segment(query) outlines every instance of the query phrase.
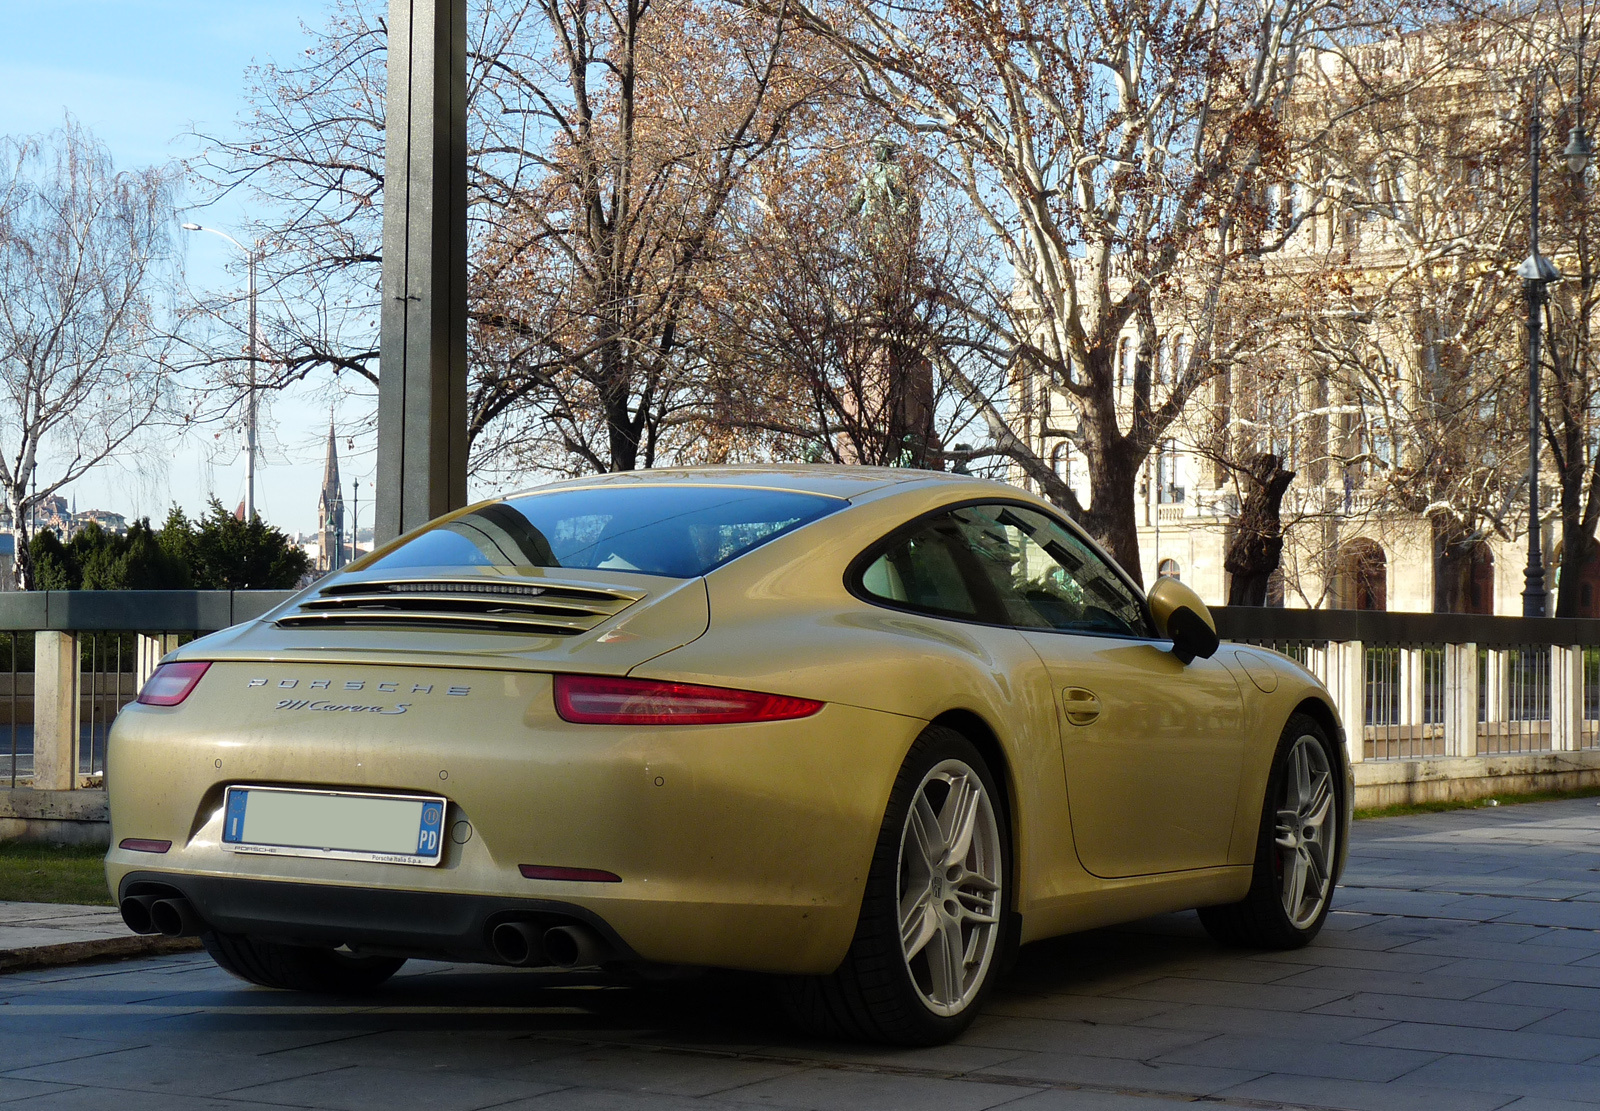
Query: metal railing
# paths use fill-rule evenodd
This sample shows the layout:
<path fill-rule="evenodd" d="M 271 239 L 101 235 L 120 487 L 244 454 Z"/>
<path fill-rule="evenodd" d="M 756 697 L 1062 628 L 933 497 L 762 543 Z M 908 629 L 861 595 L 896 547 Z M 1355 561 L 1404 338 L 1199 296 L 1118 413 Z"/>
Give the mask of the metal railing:
<path fill-rule="evenodd" d="M 1414 760 L 1600 749 L 1600 620 L 1532 619 L 1470 615 L 1393 613 L 1362 611 L 1234 608 L 1213 610 L 1224 639 L 1268 647 L 1295 658 L 1328 686 L 1340 709 L 1356 760 Z"/>
<path fill-rule="evenodd" d="M 1266 646 L 1297 660 L 1329 687 L 1346 727 L 1353 760 L 1398 761 L 1600 749 L 1600 620 L 1530 619 L 1465 615 L 1225 607 L 1213 611 L 1223 639 Z M 281 591 L 125 591 L 0 593 L 0 669 L 0 785 L 63 789 L 100 785 L 104 774 L 106 738 L 116 713 L 133 698 L 160 658 L 184 640 L 262 615 L 292 595 Z"/>
<path fill-rule="evenodd" d="M 0 690 L 0 786 L 61 790 L 102 785 L 107 737 L 116 714 L 136 697 L 140 687 L 163 655 L 187 640 L 263 614 L 293 594 L 285 591 L 73 591 L 0 593 L 0 654 L 0 684 L 10 683 Z"/>

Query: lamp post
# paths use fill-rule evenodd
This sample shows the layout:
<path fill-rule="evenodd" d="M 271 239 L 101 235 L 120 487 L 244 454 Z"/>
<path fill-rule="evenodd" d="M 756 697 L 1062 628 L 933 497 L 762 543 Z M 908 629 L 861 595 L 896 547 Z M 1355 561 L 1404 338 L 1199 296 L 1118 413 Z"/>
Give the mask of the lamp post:
<path fill-rule="evenodd" d="M 256 278 L 257 250 L 247 248 L 225 232 L 193 223 L 183 223 L 182 229 L 192 232 L 206 232 L 221 237 L 246 254 L 248 265 L 248 378 L 246 408 L 246 440 L 247 452 L 245 518 L 247 522 L 255 518 L 255 465 L 257 450 L 257 408 L 256 385 L 257 343 L 257 295 Z"/>
<path fill-rule="evenodd" d="M 1516 272 L 1523 280 L 1527 312 L 1529 399 L 1529 456 L 1528 477 L 1529 499 L 1528 548 L 1523 597 L 1523 617 L 1543 617 L 1546 613 L 1547 595 L 1542 555 L 1539 500 L 1540 375 L 1540 339 L 1541 311 L 1547 300 L 1549 284 L 1561 280 L 1561 276 L 1552 263 L 1539 254 L 1539 169 L 1542 127 L 1540 108 L 1543 85 L 1542 75 L 1535 88 L 1530 109 L 1530 254 Z"/>

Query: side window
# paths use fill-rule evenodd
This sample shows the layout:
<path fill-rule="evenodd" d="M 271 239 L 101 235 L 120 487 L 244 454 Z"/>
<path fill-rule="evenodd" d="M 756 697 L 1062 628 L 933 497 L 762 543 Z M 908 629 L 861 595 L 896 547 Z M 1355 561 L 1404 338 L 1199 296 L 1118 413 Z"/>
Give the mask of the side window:
<path fill-rule="evenodd" d="M 1141 600 L 1099 556 L 1063 528 L 1040 513 L 1016 506 L 996 505 L 965 508 L 953 513 L 968 547 L 996 595 L 1007 623 L 1021 627 L 1044 628 L 1149 637 L 1151 632 Z"/>
<path fill-rule="evenodd" d="M 950 516 L 942 516 L 931 521 L 922 529 L 894 545 L 865 569 L 860 584 L 867 594 L 885 601 L 953 617 L 977 620 L 980 610 L 968 578 L 971 572 L 962 557 L 965 544 L 962 528 Z"/>

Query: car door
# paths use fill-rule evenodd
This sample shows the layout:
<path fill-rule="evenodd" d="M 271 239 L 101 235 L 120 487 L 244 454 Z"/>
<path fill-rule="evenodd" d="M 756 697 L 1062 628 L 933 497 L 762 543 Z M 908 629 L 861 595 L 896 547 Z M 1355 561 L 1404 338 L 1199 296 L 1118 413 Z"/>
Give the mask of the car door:
<path fill-rule="evenodd" d="M 1144 603 L 1130 584 L 1067 526 L 1031 508 L 1001 503 L 963 508 L 954 514 L 1007 622 L 1018 629 L 1042 659 L 1054 684 L 1074 839 L 1081 864 L 1095 876 L 1122 877 L 1224 865 L 1232 836 L 1244 747 L 1241 694 L 1231 673 L 1217 660 L 1197 659 L 1186 666 L 1172 655 L 1169 642 L 1156 639 Z"/>

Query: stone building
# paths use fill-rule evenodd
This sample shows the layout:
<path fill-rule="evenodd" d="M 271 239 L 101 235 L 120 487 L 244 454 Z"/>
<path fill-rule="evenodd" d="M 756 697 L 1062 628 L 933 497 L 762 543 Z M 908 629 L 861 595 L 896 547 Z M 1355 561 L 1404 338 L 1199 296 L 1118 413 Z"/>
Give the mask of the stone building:
<path fill-rule="evenodd" d="M 1526 358 L 1516 266 L 1527 253 L 1526 196 L 1527 103 L 1520 86 L 1490 85 L 1487 74 L 1534 70 L 1482 46 L 1456 64 L 1437 65 L 1441 53 L 1462 48 L 1438 29 L 1352 52 L 1366 67 L 1361 87 L 1369 93 L 1375 77 L 1432 74 L 1366 121 L 1347 144 L 1332 140 L 1304 155 L 1291 180 L 1266 187 L 1260 199 L 1267 230 L 1281 229 L 1285 242 L 1254 279 L 1283 332 L 1205 386 L 1144 465 L 1136 488 L 1142 578 L 1175 575 L 1215 605 L 1229 598 L 1225 558 L 1239 521 L 1242 493 L 1238 462 L 1248 451 L 1271 452 L 1296 474 L 1282 505 L 1285 553 L 1269 588 L 1268 605 L 1520 614 L 1526 549 L 1526 379 L 1481 404 L 1483 425 L 1421 427 L 1429 395 L 1502 377 L 1513 384 Z M 1041 381 L 1023 381 L 1012 390 L 1013 425 L 1085 501 L 1089 488 L 1084 459 L 1064 431 L 1082 420 L 1071 397 Z M 1143 352 L 1157 391 L 1186 365 L 1197 341 L 1190 305 L 1159 305 L 1156 350 Z M 1541 480 L 1543 556 L 1553 612 L 1561 552 L 1553 472 Z M 1333 57 L 1318 62 L 1320 82 L 1302 110 L 1332 115 L 1349 72 Z M 1556 96 L 1547 89 L 1547 197 L 1560 198 L 1560 149 L 1571 123 L 1557 123 Z M 1133 380 L 1140 338 L 1130 321 L 1116 349 L 1119 391 Z M 1546 223 L 1547 251 L 1568 274 L 1580 268 L 1561 241 L 1558 206 Z M 1584 615 L 1600 614 L 1600 574 L 1591 572 L 1580 585 Z M 1448 234 L 1473 242 L 1476 254 L 1441 250 Z M 1433 466 L 1433 455 L 1455 451 L 1464 462 L 1454 469 Z M 1554 295 L 1576 299 L 1570 281 Z"/>

